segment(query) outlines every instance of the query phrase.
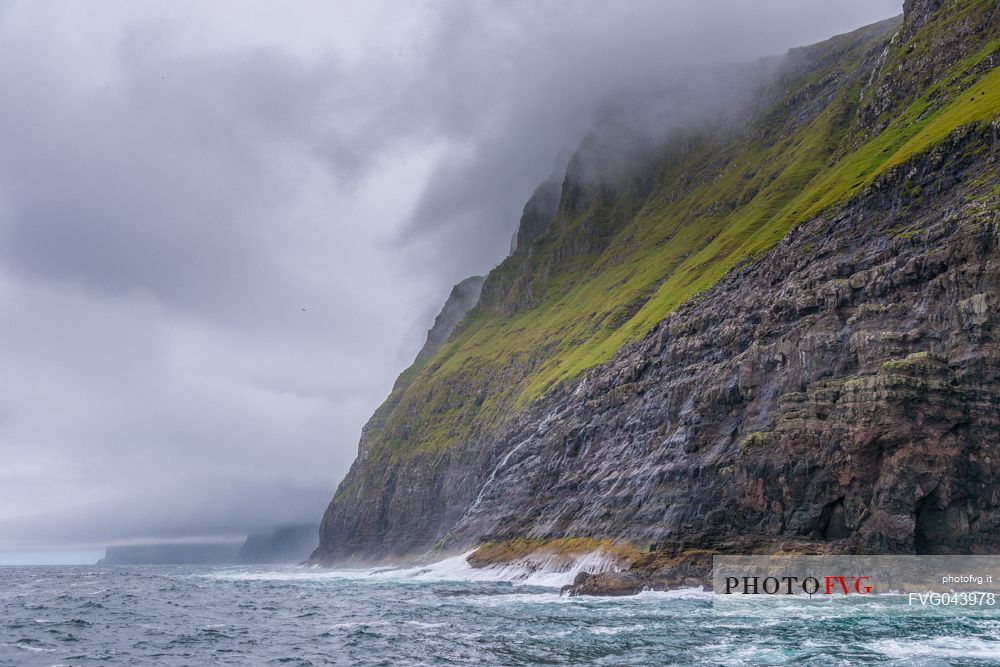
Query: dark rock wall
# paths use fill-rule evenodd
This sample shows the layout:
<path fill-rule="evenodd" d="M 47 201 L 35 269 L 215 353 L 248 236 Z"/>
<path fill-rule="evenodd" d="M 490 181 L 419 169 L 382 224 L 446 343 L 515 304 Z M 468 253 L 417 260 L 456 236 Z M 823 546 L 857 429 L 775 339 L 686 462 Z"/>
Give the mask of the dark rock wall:
<path fill-rule="evenodd" d="M 392 396 L 362 432 L 358 458 L 342 483 L 322 522 L 315 561 L 384 560 L 466 549 L 485 539 L 584 537 L 621 539 L 671 548 L 774 549 L 784 544 L 846 552 L 991 552 L 1000 548 L 1000 396 L 1000 354 L 995 336 L 1000 289 L 998 127 L 960 130 L 937 148 L 883 174 L 863 195 L 798 227 L 772 250 L 738 268 L 575 385 L 559 388 L 494 429 L 472 432 L 458 444 L 400 454 L 367 445 L 394 406 Z M 995 33 L 997 6 L 981 5 L 980 21 L 953 21 L 935 32 L 928 22 L 948 20 L 957 4 L 908 0 L 906 22 L 891 21 L 790 54 L 790 66 L 813 70 L 816 60 L 867 48 L 854 74 L 820 80 L 785 111 L 814 118 L 843 87 L 860 89 L 855 125 L 842 150 L 881 130 L 904 101 Z M 521 244 L 487 279 L 475 312 L 496 318 L 535 305 L 538 299 L 518 266 L 557 260 L 560 253 L 591 252 L 600 234 L 571 237 L 585 248 Z M 525 238 L 544 241 L 581 196 L 569 175 L 556 210 L 541 188 L 521 219 Z M 925 51 L 905 51 L 910 60 L 896 62 L 886 45 L 897 31 L 927 36 Z M 767 122 L 746 132 L 770 132 Z"/>
<path fill-rule="evenodd" d="M 1000 286 L 1000 199 L 995 192 L 998 156 L 995 130 L 960 134 L 936 152 L 890 172 L 853 205 L 801 227 L 760 260 L 735 272 L 697 301 L 673 313 L 648 336 L 565 394 L 544 402 L 499 441 L 503 443 L 487 485 L 448 537 L 455 546 L 511 537 L 605 536 L 682 547 L 754 548 L 784 540 L 823 543 L 832 550 L 864 552 L 995 552 L 1000 546 L 1000 352 L 995 337 Z"/>
<path fill-rule="evenodd" d="M 521 255 L 527 254 L 533 242 L 547 231 L 555 216 L 559 204 L 562 179 L 558 176 L 552 176 L 536 188 L 524 207 L 515 237 L 512 249 L 512 254 Z"/>
<path fill-rule="evenodd" d="M 801 227 L 760 260 L 734 272 L 699 299 L 677 310 L 647 336 L 575 386 L 540 402 L 505 429 L 465 446 L 417 456 L 407 466 L 365 465 L 361 483 L 348 483 L 350 511 L 329 515 L 323 529 L 339 537 L 322 557 L 394 558 L 426 549 L 436 540 L 449 550 L 461 550 L 488 538 L 577 536 L 610 537 L 683 547 L 750 548 L 782 540 L 821 543 L 834 550 L 868 552 L 988 552 L 1000 549 L 1000 349 L 995 338 L 1000 287 L 1000 198 L 994 192 L 998 161 L 996 129 L 958 134 L 938 150 L 888 173 L 852 204 Z"/>

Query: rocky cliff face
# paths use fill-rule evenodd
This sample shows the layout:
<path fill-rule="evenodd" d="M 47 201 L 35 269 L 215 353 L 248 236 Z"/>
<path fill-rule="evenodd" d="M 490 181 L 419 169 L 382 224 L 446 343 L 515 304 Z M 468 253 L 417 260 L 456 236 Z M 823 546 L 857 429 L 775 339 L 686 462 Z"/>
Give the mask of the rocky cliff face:
<path fill-rule="evenodd" d="M 1000 550 L 1000 349 L 995 338 L 1000 277 L 1000 125 L 999 14 L 995 2 L 912 2 L 904 22 L 887 22 L 794 53 L 752 102 L 745 123 L 675 134 L 637 177 L 612 191 L 582 193 L 568 174 L 551 221 L 524 234 L 532 238 L 486 278 L 482 298 L 433 355 L 406 372 L 363 432 L 359 456 L 324 516 L 316 561 L 391 559 L 480 546 L 480 566 L 540 550 L 604 549 L 631 571 L 612 581 L 580 582 L 580 592 L 601 589 L 626 592 L 704 572 L 684 554 L 741 551 L 984 553 Z"/>
<path fill-rule="evenodd" d="M 522 537 L 549 539 L 577 535 L 625 539 L 638 545 L 669 544 L 679 547 L 758 548 L 782 541 L 820 542 L 845 552 L 989 553 L 1000 549 L 1000 382 L 1000 351 L 995 340 L 1000 273 L 998 234 L 1000 198 L 995 192 L 998 151 L 994 130 L 961 132 L 936 151 L 884 175 L 858 201 L 798 228 L 771 252 L 728 276 L 714 288 L 671 314 L 642 340 L 572 386 L 541 401 L 498 438 L 498 463 L 448 538 L 461 545 Z"/>
<path fill-rule="evenodd" d="M 415 363 L 419 364 L 433 356 L 444 342 L 450 337 L 458 325 L 479 300 L 485 277 L 481 276 L 473 276 L 463 280 L 454 286 L 440 313 L 436 316 L 433 326 L 428 332 L 424 345 L 417 355 Z"/>

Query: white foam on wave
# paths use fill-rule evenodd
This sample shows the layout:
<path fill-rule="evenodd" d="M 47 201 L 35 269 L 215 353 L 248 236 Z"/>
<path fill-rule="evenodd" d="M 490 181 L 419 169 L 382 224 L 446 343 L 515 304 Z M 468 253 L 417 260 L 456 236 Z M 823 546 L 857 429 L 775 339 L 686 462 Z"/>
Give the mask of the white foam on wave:
<path fill-rule="evenodd" d="M 601 551 L 592 552 L 573 557 L 545 554 L 532 555 L 504 565 L 476 568 L 469 564 L 468 558 L 473 551 L 422 566 L 361 568 L 300 568 L 266 571 L 225 571 L 202 575 L 213 579 L 237 581 L 317 581 L 337 579 L 378 582 L 510 582 L 515 584 L 558 588 L 571 583 L 579 572 L 600 573 L 610 571 L 620 571 L 622 565 L 618 559 Z"/>
<path fill-rule="evenodd" d="M 634 624 L 636 625 L 619 626 L 615 627 L 605 626 L 600 626 L 590 627 L 588 631 L 592 634 L 601 635 L 615 635 L 625 633 L 631 633 L 640 632 L 646 629 L 646 626 L 642 624 Z"/>
<path fill-rule="evenodd" d="M 892 658 L 907 659 L 932 657 L 946 659 L 996 659 L 1000 652 L 1000 641 L 976 637 L 938 637 L 927 639 L 912 640 L 894 639 L 886 639 L 866 644 L 866 648 Z"/>
<path fill-rule="evenodd" d="M 502 607 L 514 604 L 543 605 L 583 605 L 591 607 L 601 605 L 618 608 L 633 608 L 637 606 L 661 606 L 666 602 L 672 600 L 697 600 L 710 601 L 712 593 L 698 588 L 691 588 L 666 591 L 645 591 L 629 596 L 584 596 L 570 597 L 554 591 L 549 593 L 519 593 L 480 595 L 464 598 L 467 604 L 486 607 Z"/>
<path fill-rule="evenodd" d="M 524 557 L 506 564 L 480 568 L 472 568 L 467 561 L 468 553 L 462 557 L 463 566 L 467 571 L 466 575 L 481 581 L 507 581 L 519 584 L 558 588 L 571 583 L 580 572 L 597 573 L 622 570 L 622 564 L 619 559 L 599 550 L 575 556 L 567 556 L 542 552 Z"/>
<path fill-rule="evenodd" d="M 29 652 L 36 653 L 51 653 L 56 652 L 57 649 L 32 646 L 27 644 L 20 643 L 16 643 L 12 646 Z"/>

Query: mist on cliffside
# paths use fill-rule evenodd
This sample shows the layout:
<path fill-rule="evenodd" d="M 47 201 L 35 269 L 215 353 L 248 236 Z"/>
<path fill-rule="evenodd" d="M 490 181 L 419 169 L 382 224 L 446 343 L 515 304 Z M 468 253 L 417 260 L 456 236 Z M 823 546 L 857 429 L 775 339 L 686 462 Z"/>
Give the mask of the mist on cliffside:
<path fill-rule="evenodd" d="M 564 165 L 587 135 L 578 167 L 593 180 L 624 171 L 672 131 L 736 109 L 768 65 L 736 67 L 900 13 L 900 0 L 825 2 L 533 2 L 431 3 L 132 2 L 69 3 L 44 0 L 0 3 L 0 275 L 0 550 L 100 547 L 149 539 L 185 539 L 238 534 L 317 519 L 354 457 L 360 428 L 413 357 L 454 282 L 486 271 L 505 255 L 523 205 L 537 185 Z"/>

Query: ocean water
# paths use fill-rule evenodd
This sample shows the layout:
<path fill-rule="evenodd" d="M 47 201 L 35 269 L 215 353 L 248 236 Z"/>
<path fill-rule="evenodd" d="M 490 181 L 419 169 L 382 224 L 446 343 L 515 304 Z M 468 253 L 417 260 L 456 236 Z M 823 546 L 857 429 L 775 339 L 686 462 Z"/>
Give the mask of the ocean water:
<path fill-rule="evenodd" d="M 1000 664 L 1000 614 L 987 610 L 927 613 L 902 609 L 902 595 L 875 603 L 770 601 L 732 606 L 713 604 L 712 594 L 696 590 L 641 594 L 625 598 L 560 598 L 558 586 L 572 578 L 573 572 L 528 577 L 516 583 L 495 580 L 516 574 L 472 571 L 458 558 L 427 568 L 362 570 L 325 570 L 289 567 L 141 567 L 49 566 L 0 568 L 0 665 L 476 665 L 614 665 L 868 664 L 965 665 Z"/>

